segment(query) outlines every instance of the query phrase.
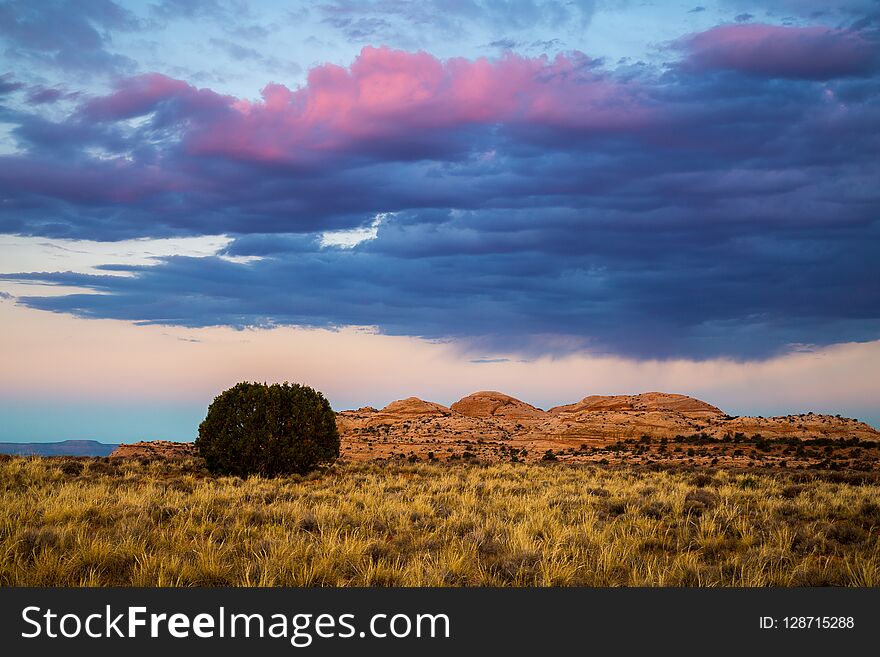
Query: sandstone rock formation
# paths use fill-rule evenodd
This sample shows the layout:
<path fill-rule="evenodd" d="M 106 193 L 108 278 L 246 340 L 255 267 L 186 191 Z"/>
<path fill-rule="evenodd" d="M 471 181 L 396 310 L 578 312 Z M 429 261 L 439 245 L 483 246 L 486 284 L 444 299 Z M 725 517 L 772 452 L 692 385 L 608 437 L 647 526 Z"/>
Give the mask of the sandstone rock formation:
<path fill-rule="evenodd" d="M 464 450 L 485 456 L 495 449 L 527 454 L 529 459 L 539 457 L 547 450 L 577 449 L 586 445 L 600 447 L 624 440 L 640 440 L 643 436 L 672 440 L 679 436 L 705 435 L 718 439 L 739 437 L 790 438 L 801 440 L 817 438 L 880 440 L 880 433 L 864 423 L 834 416 L 810 414 L 775 418 L 731 417 L 713 405 L 685 395 L 656 392 L 615 396 L 589 396 L 576 403 L 555 407 L 546 412 L 527 403 L 497 391 L 481 391 L 469 395 L 447 407 L 414 398 L 393 402 L 381 410 L 363 409 L 338 413 L 337 418 L 345 457 L 358 459 L 432 453 L 439 457 Z"/>
<path fill-rule="evenodd" d="M 450 409 L 442 405 L 435 403 L 422 400 L 416 397 L 410 397 L 405 399 L 392 402 L 378 412 L 388 415 L 400 417 L 443 416 L 451 414 Z"/>
<path fill-rule="evenodd" d="M 799 415 L 789 415 L 766 418 L 749 416 L 731 418 L 719 423 L 710 424 L 706 433 L 715 437 L 733 436 L 739 433 L 746 436 L 760 435 L 770 439 L 791 438 L 807 439 L 812 438 L 858 438 L 862 440 L 880 440 L 880 432 L 867 424 L 851 418 L 822 414 L 807 413 Z"/>
<path fill-rule="evenodd" d="M 120 445 L 110 454 L 110 458 L 162 458 L 171 459 L 192 457 L 196 455 L 195 443 L 187 442 L 176 442 L 160 440 L 158 441 L 146 441 Z"/>
<path fill-rule="evenodd" d="M 654 392 L 635 395 L 602 396 L 596 395 L 589 396 L 576 403 L 551 408 L 547 413 L 551 414 L 570 413 L 582 411 L 670 411 L 690 415 L 711 417 L 724 415 L 723 411 L 707 403 L 685 395 Z"/>
<path fill-rule="evenodd" d="M 467 396 L 452 404 L 450 408 L 460 414 L 471 417 L 478 417 L 485 418 L 489 417 L 519 419 L 540 418 L 546 415 L 545 411 L 505 394 L 495 391 L 480 391 Z"/>

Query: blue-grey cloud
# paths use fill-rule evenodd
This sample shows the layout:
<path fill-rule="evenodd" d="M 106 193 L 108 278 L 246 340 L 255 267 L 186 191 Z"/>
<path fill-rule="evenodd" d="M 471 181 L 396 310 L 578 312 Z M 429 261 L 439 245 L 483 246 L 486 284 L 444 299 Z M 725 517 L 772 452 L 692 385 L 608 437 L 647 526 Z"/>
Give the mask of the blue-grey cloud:
<path fill-rule="evenodd" d="M 328 89 L 338 109 L 355 77 L 340 67 L 317 68 L 302 91 L 268 86 L 263 101 L 242 112 L 238 100 L 156 74 L 123 80 L 114 94 L 85 101 L 66 117 L 53 119 L 25 109 L 0 109 L 21 152 L 0 158 L 0 232 L 103 240 L 226 233 L 234 238 L 223 254 L 207 258 L 167 257 L 154 266 L 109 268 L 99 276 L 52 272 L 17 274 L 9 278 L 77 286 L 90 292 L 18 299 L 30 307 L 82 316 L 184 326 L 373 325 L 390 334 L 470 340 L 484 347 L 534 352 L 552 345 L 645 357 L 762 357 L 799 345 L 875 339 L 880 335 L 880 161 L 880 79 L 873 59 L 838 57 L 835 70 L 780 55 L 769 72 L 728 47 L 724 59 L 700 60 L 708 51 L 684 47 L 687 64 L 608 70 L 582 55 L 539 64 L 515 57 L 488 64 L 487 74 L 546 96 L 540 112 L 492 97 L 490 117 L 471 113 L 474 104 L 418 106 L 384 121 L 375 108 L 351 122 L 303 121 L 298 108 L 323 102 Z M 378 69 L 441 76 L 445 70 L 429 54 L 371 52 Z M 350 249 L 322 246 L 323 232 L 371 226 L 380 215 L 376 236 Z M 857 37 L 858 53 L 877 51 L 869 31 Z M 448 78 L 436 103 L 445 102 L 456 79 Z M 828 38 L 813 31 L 798 31 L 797 38 Z M 254 256 L 252 262 L 230 262 L 225 256 Z M 358 74 L 374 73 L 364 58 Z"/>
<path fill-rule="evenodd" d="M 241 265 L 218 258 L 166 258 L 157 266 L 107 268 L 129 272 L 133 277 L 53 273 L 13 277 L 90 288 L 99 293 L 23 298 L 20 302 L 35 308 L 79 315 L 194 327 L 207 325 L 264 326 L 287 324 L 321 327 L 374 324 L 387 333 L 439 338 L 477 339 L 494 347 L 533 352 L 536 336 L 564 336 L 566 347 L 646 357 L 761 357 L 784 350 L 790 345 L 873 339 L 880 333 L 880 295 L 876 248 L 880 227 L 876 221 L 844 227 L 821 221 L 809 228 L 781 223 L 762 229 L 735 219 L 680 223 L 672 217 L 643 223 L 628 219 L 607 221 L 568 209 L 542 209 L 539 228 L 531 211 L 451 211 L 444 214 L 409 212 L 385 219 L 376 238 L 349 250 L 326 248 L 298 236 L 279 236 L 277 250 L 266 248 L 254 236 L 238 238 L 229 249 L 232 254 L 259 254 L 262 259 Z"/>
<path fill-rule="evenodd" d="M 341 33 L 346 40 L 357 43 L 388 43 L 396 45 L 408 45 L 430 33 L 440 38 L 459 35 L 476 28 L 497 32 L 525 30 L 539 26 L 554 28 L 583 28 L 589 23 L 596 9 L 595 0 L 472 0 L 467 2 L 453 3 L 437 0 L 333 0 L 319 6 L 323 22 Z"/>
<path fill-rule="evenodd" d="M 2 38 L 5 57 L 25 63 L 56 67 L 62 71 L 116 73 L 133 69 L 134 61 L 124 55 L 111 51 L 109 34 L 113 31 L 137 30 L 140 26 L 138 18 L 131 12 L 111 0 L 42 0 L 36 3 L 25 0 L 8 0 L 0 4 L 0 38 Z"/>
<path fill-rule="evenodd" d="M 14 76 L 10 73 L 0 75 L 0 95 L 10 94 L 23 88 L 24 87 L 23 83 L 16 81 Z"/>

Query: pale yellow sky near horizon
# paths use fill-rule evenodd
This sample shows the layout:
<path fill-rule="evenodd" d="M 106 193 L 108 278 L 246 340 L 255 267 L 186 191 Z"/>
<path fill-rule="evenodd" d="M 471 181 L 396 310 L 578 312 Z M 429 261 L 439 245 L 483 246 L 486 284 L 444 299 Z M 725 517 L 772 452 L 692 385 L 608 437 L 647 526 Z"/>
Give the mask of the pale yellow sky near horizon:
<path fill-rule="evenodd" d="M 411 395 L 447 404 L 478 389 L 497 389 L 542 407 L 571 402 L 590 394 L 622 394 L 656 390 L 693 395 L 735 414 L 763 414 L 807 411 L 870 415 L 880 397 L 880 341 L 837 345 L 812 352 L 800 352 L 758 362 L 666 360 L 645 361 L 584 354 L 523 360 L 520 355 L 468 353 L 457 344 L 381 335 L 366 329 L 347 328 L 338 331 L 294 328 L 248 329 L 140 326 L 125 321 L 83 319 L 20 307 L 11 299 L 0 299 L 0 340 L 4 373 L 0 379 L 0 397 L 11 399 L 75 400 L 89 402 L 207 402 L 222 390 L 242 380 L 302 382 L 323 391 L 336 409 L 382 404 Z M 478 360 L 506 358 L 497 362 L 472 362 Z"/>

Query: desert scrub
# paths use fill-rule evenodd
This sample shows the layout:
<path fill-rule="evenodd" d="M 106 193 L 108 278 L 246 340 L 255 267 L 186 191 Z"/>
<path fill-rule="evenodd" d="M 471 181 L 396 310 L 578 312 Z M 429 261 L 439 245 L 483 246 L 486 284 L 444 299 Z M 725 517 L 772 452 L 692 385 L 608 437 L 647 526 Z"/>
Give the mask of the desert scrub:
<path fill-rule="evenodd" d="M 110 462 L 100 459 L 47 459 L 15 457 L 0 463 L 0 584 L 8 586 L 549 586 L 879 586 L 880 578 L 880 487 L 871 477 L 851 480 L 839 474 L 725 471 L 679 472 L 548 463 L 368 463 L 339 465 L 309 475 L 271 478 L 210 477 L 197 461 Z"/>

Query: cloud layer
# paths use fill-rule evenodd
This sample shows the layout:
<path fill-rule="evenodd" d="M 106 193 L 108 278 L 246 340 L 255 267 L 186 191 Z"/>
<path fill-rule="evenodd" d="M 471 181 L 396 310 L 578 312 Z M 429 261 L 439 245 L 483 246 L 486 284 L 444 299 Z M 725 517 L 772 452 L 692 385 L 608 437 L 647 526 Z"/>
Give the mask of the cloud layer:
<path fill-rule="evenodd" d="M 867 75 L 877 67 L 877 50 L 874 44 L 857 32 L 819 27 L 791 27 L 761 24 L 731 24 L 717 27 L 682 40 L 681 45 L 689 53 L 684 65 L 696 70 L 729 70 L 762 77 L 816 80 L 825 80 L 842 77 Z"/>
<path fill-rule="evenodd" d="M 38 110 L 48 100 L 31 92 L 22 109 L 0 109 L 0 119 L 13 125 L 18 152 L 0 157 L 0 232 L 102 240 L 226 234 L 233 238 L 224 256 L 250 256 L 246 265 L 221 258 L 167 257 L 154 266 L 116 267 L 107 276 L 51 272 L 18 274 L 10 278 L 79 286 L 98 293 L 21 298 L 30 307 L 78 315 L 187 326 L 232 325 L 374 326 L 390 334 L 463 339 L 498 349 L 553 352 L 580 349 L 642 357 L 762 357 L 799 346 L 875 339 L 880 335 L 879 180 L 880 113 L 876 35 L 871 31 L 742 23 L 721 26 L 674 41 L 666 64 L 606 66 L 582 53 L 533 58 L 509 53 L 498 59 L 439 59 L 426 53 L 367 46 L 349 66 L 316 65 L 300 89 L 269 83 L 258 101 L 240 99 L 155 72 L 120 79 L 113 93 L 80 100 L 69 113 L 53 121 Z M 324 232 L 361 228 L 372 237 L 351 248 L 328 247 Z M 22 94 L 13 77 L 3 80 L 9 94 Z"/>

